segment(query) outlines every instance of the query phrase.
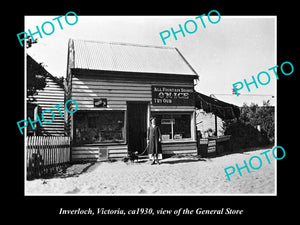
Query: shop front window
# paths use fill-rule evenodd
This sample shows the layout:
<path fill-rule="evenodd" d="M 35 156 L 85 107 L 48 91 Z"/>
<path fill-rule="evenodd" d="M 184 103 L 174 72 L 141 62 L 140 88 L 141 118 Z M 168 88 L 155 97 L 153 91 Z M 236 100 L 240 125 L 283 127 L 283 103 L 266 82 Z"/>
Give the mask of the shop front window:
<path fill-rule="evenodd" d="M 158 124 L 160 127 L 162 135 L 162 140 L 165 141 L 171 141 L 190 140 L 191 138 L 191 114 L 166 113 L 156 113 L 152 115 L 158 119 Z"/>
<path fill-rule="evenodd" d="M 76 144 L 87 144 L 108 143 L 117 143 L 124 142 L 125 140 L 124 115 L 124 111 L 103 111 L 99 112 L 77 112 L 74 115 L 74 140 Z"/>

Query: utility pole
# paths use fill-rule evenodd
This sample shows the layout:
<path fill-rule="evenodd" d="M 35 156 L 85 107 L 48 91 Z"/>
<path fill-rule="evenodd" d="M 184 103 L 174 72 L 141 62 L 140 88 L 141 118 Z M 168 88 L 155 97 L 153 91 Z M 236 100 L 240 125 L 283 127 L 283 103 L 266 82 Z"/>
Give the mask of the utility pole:
<path fill-rule="evenodd" d="M 218 136 L 217 133 L 217 117 L 215 113 L 215 130 L 216 138 Z"/>
<path fill-rule="evenodd" d="M 218 136 L 217 133 L 217 118 L 216 114 L 214 114 L 215 118 L 215 136 L 217 137 Z M 216 99 L 217 99 L 214 94 L 211 94 L 210 97 Z"/>

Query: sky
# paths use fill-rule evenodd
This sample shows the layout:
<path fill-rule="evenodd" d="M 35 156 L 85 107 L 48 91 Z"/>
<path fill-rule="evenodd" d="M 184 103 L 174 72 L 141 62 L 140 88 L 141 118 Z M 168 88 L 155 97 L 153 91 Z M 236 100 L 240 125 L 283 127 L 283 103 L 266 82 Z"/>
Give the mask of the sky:
<path fill-rule="evenodd" d="M 266 71 L 277 64 L 276 59 L 276 16 L 222 16 L 219 22 L 215 24 L 209 23 L 207 16 L 203 17 L 206 28 L 202 26 L 201 21 L 195 17 L 208 12 L 203 12 L 198 15 L 184 16 L 78 16 L 78 22 L 73 25 L 68 25 L 63 16 L 60 20 L 63 27 L 62 31 L 57 22 L 51 20 L 60 15 L 46 16 L 25 16 L 25 32 L 29 29 L 35 32 L 36 26 L 40 26 L 47 21 L 52 21 L 55 27 L 53 34 L 47 36 L 43 34 L 43 39 L 37 35 L 33 36 L 38 38 L 38 43 L 25 50 L 37 61 L 43 64 L 48 72 L 55 76 L 66 76 L 68 38 L 112 42 L 120 42 L 150 45 L 164 46 L 159 33 L 167 30 L 171 31 L 171 26 L 175 31 L 179 29 L 179 23 L 183 27 L 186 20 L 194 20 L 197 25 L 197 31 L 191 34 L 185 32 L 185 38 L 181 33 L 177 33 L 177 40 L 172 36 L 165 40 L 167 46 L 176 47 L 200 77 L 194 89 L 208 96 L 213 94 L 217 99 L 240 106 L 244 103 L 255 103 L 261 106 L 263 101 L 270 100 L 271 105 L 276 105 L 276 82 L 275 75 L 270 72 L 270 83 L 264 86 L 260 85 L 256 88 L 254 84 L 250 85 L 251 93 L 245 87 L 238 93 L 242 94 L 238 96 L 232 94 L 232 84 L 246 79 L 250 84 L 252 80 L 251 76 L 257 77 L 258 72 Z M 217 21 L 218 16 L 211 16 L 211 21 Z M 51 28 L 48 24 L 44 29 L 50 33 Z M 71 23 L 75 21 L 73 16 L 68 19 Z M 192 22 L 189 29 L 193 30 Z M 267 80 L 262 76 L 262 82 Z"/>

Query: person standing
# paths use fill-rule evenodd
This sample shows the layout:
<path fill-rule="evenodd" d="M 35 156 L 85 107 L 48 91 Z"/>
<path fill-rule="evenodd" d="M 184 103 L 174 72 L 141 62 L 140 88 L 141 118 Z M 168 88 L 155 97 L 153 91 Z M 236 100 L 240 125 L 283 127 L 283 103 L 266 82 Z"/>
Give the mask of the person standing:
<path fill-rule="evenodd" d="M 162 153 L 161 144 L 161 133 L 160 129 L 157 125 L 157 122 L 155 117 L 151 117 L 150 120 L 150 127 L 148 127 L 147 132 L 147 138 L 148 150 L 148 154 L 151 154 L 153 158 L 153 161 L 151 165 L 155 164 L 155 158 L 157 162 L 159 165 L 160 163 L 158 159 L 158 154 L 160 154 Z"/>

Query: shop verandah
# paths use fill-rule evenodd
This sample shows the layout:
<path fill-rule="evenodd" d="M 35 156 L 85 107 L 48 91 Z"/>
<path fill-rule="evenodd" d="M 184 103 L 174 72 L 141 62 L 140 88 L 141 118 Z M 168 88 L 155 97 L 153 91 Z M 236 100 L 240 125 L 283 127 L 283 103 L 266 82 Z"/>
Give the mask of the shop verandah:
<path fill-rule="evenodd" d="M 224 102 L 212 97 L 210 97 L 196 91 L 195 96 L 195 106 L 197 110 L 202 110 L 206 113 L 212 113 L 214 116 L 214 131 L 210 127 L 210 131 L 206 136 L 197 129 L 197 141 L 198 155 L 204 157 L 221 154 L 221 153 L 231 151 L 229 141 L 230 143 L 230 135 L 219 135 L 218 128 L 217 120 L 218 116 L 221 120 L 227 120 L 239 118 L 240 114 L 240 110 L 238 106 Z"/>

